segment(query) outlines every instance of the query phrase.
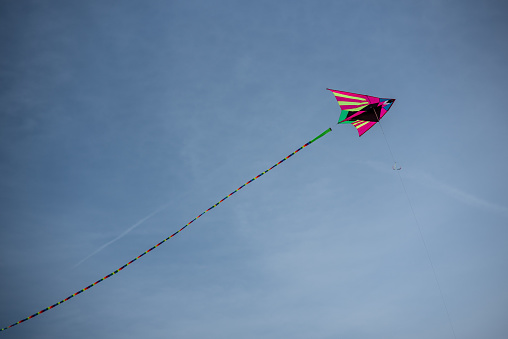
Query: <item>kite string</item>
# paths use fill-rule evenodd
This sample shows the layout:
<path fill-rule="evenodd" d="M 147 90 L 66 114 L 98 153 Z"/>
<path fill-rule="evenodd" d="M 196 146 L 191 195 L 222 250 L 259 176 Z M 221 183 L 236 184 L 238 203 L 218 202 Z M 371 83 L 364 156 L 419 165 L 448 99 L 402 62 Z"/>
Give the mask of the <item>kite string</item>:
<path fill-rule="evenodd" d="M 404 191 L 405 195 L 407 199 L 414 219 L 422 242 L 429 262 L 437 285 L 444 307 L 453 335 L 455 339 L 457 338 L 456 334 L 446 302 L 444 296 L 434 265 L 430 255 L 430 252 L 425 241 L 421 227 L 415 212 L 410 198 L 399 170 L 397 173 Z M 387 145 L 389 151 L 391 155 L 393 162 L 396 163 L 395 158 L 392 151 L 381 123 L 380 119 L 378 119 L 378 122 Z"/>
<path fill-rule="evenodd" d="M 378 117 L 378 122 L 381 129 L 382 133 L 387 145 L 389 151 L 391 155 L 391 157 L 394 163 L 396 163 L 396 161 L 393 153 L 386 137 L 386 135 L 382 126 L 380 119 Z M 376 115 L 377 117 L 377 112 Z"/>
<path fill-rule="evenodd" d="M 98 284 L 103 281 L 118 273 L 122 270 L 167 241 L 198 219 L 206 213 L 216 207 L 221 203 L 244 187 L 284 162 L 304 148 L 308 146 L 331 131 L 331 127 L 318 136 L 305 144 L 268 169 L 261 173 L 244 184 L 212 206 L 193 219 L 180 229 L 171 235 L 149 249 L 127 263 L 113 272 L 100 279 L 86 287 L 64 299 L 32 315 L 6 327 L 0 329 L 0 331 L 3 331 L 24 322 L 41 314 L 65 302 Z"/>
<path fill-rule="evenodd" d="M 455 339 L 457 338 L 453 324 L 451 318 L 444 296 L 433 262 L 431 258 L 430 253 L 425 240 L 423 234 L 422 230 L 417 218 L 411 201 L 408 194 L 400 173 L 398 170 L 397 173 L 401 182 L 403 189 L 408 200 L 409 205 L 416 223 L 420 238 L 422 242 L 433 273 L 445 310 L 452 331 Z"/>

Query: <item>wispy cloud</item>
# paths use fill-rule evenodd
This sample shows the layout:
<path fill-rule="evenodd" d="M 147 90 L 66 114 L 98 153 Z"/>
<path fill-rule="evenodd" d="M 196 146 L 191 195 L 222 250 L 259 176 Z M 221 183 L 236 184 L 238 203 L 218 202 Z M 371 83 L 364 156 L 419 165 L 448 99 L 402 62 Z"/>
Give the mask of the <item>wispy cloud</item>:
<path fill-rule="evenodd" d="M 504 206 L 494 203 L 452 186 L 446 183 L 440 181 L 428 174 L 422 173 L 421 176 L 426 182 L 430 184 L 434 187 L 451 196 L 460 201 L 469 205 L 493 210 L 501 212 L 508 213 L 508 208 Z"/>
<path fill-rule="evenodd" d="M 506 213 L 508 214 L 508 207 L 497 204 L 460 189 L 437 179 L 433 176 L 425 172 L 417 170 L 405 170 L 403 167 L 403 177 L 418 181 L 429 187 L 439 190 L 461 202 L 476 207 L 489 209 L 495 211 Z M 392 168 L 384 163 L 372 161 L 355 162 L 360 163 L 368 166 L 378 171 L 385 173 L 393 172 Z"/>
<path fill-rule="evenodd" d="M 168 203 L 159 208 L 138 221 L 127 229 L 122 233 L 115 238 L 101 246 L 93 252 L 81 260 L 75 265 L 74 264 L 73 269 L 77 267 L 87 260 L 101 251 L 107 247 L 125 236 L 137 227 L 144 223 L 144 222 L 148 220 L 168 207 L 170 204 Z"/>

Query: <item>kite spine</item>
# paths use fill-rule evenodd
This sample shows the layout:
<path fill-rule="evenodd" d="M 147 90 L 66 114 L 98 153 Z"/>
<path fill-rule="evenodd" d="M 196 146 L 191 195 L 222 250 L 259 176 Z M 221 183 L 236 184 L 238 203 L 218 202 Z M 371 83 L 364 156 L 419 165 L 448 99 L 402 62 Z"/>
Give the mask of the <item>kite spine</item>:
<path fill-rule="evenodd" d="M 142 257 L 158 247 L 179 233 L 206 213 L 210 211 L 244 187 L 273 169 L 300 151 L 325 135 L 331 131 L 331 127 L 318 136 L 305 144 L 268 169 L 253 178 L 229 194 L 212 206 L 193 219 L 180 229 L 168 237 L 141 254 L 116 270 L 102 278 L 62 300 L 30 316 L 8 326 L 0 329 L 0 331 L 3 331 L 24 322 L 41 314 L 65 302 L 100 283 L 118 273 Z"/>

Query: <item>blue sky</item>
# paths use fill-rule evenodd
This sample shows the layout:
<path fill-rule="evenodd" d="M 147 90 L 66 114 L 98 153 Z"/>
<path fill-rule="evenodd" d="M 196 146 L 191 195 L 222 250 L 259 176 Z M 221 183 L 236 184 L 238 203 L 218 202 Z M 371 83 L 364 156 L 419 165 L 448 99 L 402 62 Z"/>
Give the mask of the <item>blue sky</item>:
<path fill-rule="evenodd" d="M 501 1 L 121 1 L 1 1 L 0 6 L 0 280 L 0 327 L 5 327 L 58 301 L 112 272 L 183 226 L 216 202 L 329 127 L 334 131 L 250 185 L 126 270 L 56 308 L 0 334 L 6 338 L 142 338 L 455 338 L 479 338 L 506 338 L 508 306 L 508 208 L 506 172 L 507 118 L 503 96 L 508 89 L 506 4 Z M 328 88 L 398 99 L 383 121 L 359 139 L 353 126 L 335 126 L 340 109 Z M 439 289 L 417 226 L 422 231 L 442 293 Z M 385 137 L 402 171 L 395 172 Z"/>

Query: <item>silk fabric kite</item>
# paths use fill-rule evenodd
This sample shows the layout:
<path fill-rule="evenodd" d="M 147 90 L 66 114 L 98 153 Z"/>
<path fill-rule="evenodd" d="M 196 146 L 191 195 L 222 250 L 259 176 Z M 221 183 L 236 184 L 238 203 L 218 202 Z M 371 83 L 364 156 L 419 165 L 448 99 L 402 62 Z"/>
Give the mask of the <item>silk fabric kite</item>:
<path fill-rule="evenodd" d="M 339 119 L 338 124 L 352 124 L 358 131 L 360 137 L 373 126 L 388 112 L 395 100 L 396 99 L 380 98 L 359 94 L 329 89 L 333 93 L 338 103 L 342 110 Z"/>

